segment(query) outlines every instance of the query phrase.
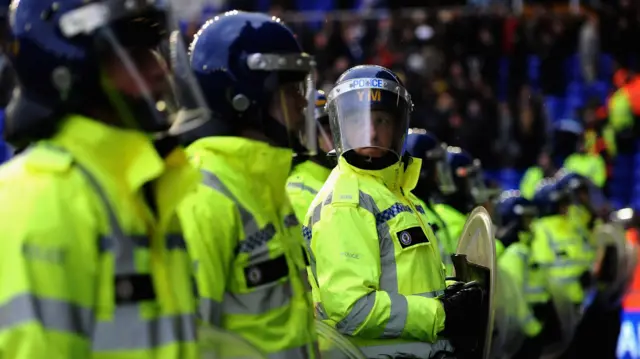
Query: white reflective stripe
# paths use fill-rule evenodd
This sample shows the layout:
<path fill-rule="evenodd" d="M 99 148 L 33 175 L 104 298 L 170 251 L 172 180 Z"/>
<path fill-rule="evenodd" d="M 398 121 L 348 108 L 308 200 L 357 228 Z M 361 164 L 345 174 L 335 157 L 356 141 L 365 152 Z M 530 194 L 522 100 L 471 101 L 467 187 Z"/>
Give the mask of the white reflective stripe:
<path fill-rule="evenodd" d="M 535 287 L 531 286 L 527 286 L 529 287 L 525 287 L 525 293 L 528 294 L 538 294 L 545 293 L 545 288 L 542 286 L 537 286 Z"/>
<path fill-rule="evenodd" d="M 292 188 L 297 188 L 315 195 L 317 192 L 316 190 L 308 186 L 301 182 L 291 182 L 287 184 L 287 187 Z"/>
<path fill-rule="evenodd" d="M 116 308 L 113 320 L 96 322 L 92 350 L 98 352 L 125 350 L 138 350 L 151 349 L 177 342 L 195 342 L 196 336 L 195 315 L 162 316 L 146 320 L 140 318 L 139 305 L 132 304 L 128 305 L 121 305 Z"/>
<path fill-rule="evenodd" d="M 213 299 L 201 297 L 199 300 L 199 304 L 198 309 L 200 319 L 215 326 L 221 326 L 221 321 L 223 312 L 223 308 L 222 303 L 213 300 Z"/>
<path fill-rule="evenodd" d="M 145 320 L 139 304 L 121 304 L 116 306 L 112 321 L 99 321 L 95 323 L 92 339 L 92 347 L 95 352 L 106 351 L 152 349 L 156 347 L 179 342 L 196 341 L 195 314 L 185 314 L 170 316 L 161 316 Z M 106 243 L 106 247 L 115 253 L 115 266 L 114 270 L 116 275 L 147 274 L 138 272 L 135 267 L 135 246 L 149 246 L 149 238 L 145 236 L 132 236 L 125 234 L 119 222 L 107 195 L 94 176 L 85 168 L 76 162 L 77 167 L 84 175 L 99 196 L 107 212 L 110 226 L 111 233 L 103 239 L 112 243 Z M 186 249 L 184 241 L 180 235 L 170 235 L 165 240 L 165 245 L 170 249 Z"/>
<path fill-rule="evenodd" d="M 275 236 L 276 232 L 275 228 L 272 223 L 268 223 L 262 228 L 260 228 L 255 218 L 248 210 L 244 208 L 238 200 L 233 194 L 222 182 L 215 174 L 205 170 L 200 170 L 203 176 L 202 183 L 206 186 L 224 195 L 235 203 L 240 215 L 245 235 L 245 238 L 241 240 L 237 248 L 238 253 L 252 253 L 250 261 L 253 262 L 263 260 L 264 254 L 268 252 L 267 243 Z"/>
<path fill-rule="evenodd" d="M 232 293 L 226 292 L 223 301 L 223 312 L 226 314 L 251 314 L 258 315 L 289 304 L 293 294 L 291 284 L 288 279 L 285 283 L 276 282 L 268 284 L 262 287 L 258 287 L 251 292 L 247 293 Z"/>
<path fill-rule="evenodd" d="M 388 293 L 391 300 L 390 313 L 389 319 L 386 324 L 383 332 L 380 338 L 396 338 L 400 337 L 406 325 L 408 313 L 408 304 L 406 296 L 396 293 Z"/>
<path fill-rule="evenodd" d="M 306 345 L 304 346 L 288 349 L 283 350 L 278 352 L 267 354 L 268 359 L 306 359 L 310 358 L 309 352 L 310 348 L 310 345 Z M 318 359 L 320 358 L 315 358 Z"/>
<path fill-rule="evenodd" d="M 400 357 L 427 359 L 432 358 L 435 353 L 442 352 L 453 353 L 454 349 L 447 340 L 439 340 L 434 343 L 417 342 L 403 343 L 394 343 L 375 345 L 360 346 L 359 348 L 366 358 L 380 358 L 385 356 L 389 356 L 389 358 Z"/>
<path fill-rule="evenodd" d="M 11 300 L 0 306 L 0 331 L 31 322 L 36 322 L 46 329 L 54 330 L 62 332 L 70 333 L 90 338 L 93 329 L 94 315 L 92 309 L 88 308 L 66 301 L 55 299 L 38 297 L 32 294 L 22 294 L 12 298 Z"/>

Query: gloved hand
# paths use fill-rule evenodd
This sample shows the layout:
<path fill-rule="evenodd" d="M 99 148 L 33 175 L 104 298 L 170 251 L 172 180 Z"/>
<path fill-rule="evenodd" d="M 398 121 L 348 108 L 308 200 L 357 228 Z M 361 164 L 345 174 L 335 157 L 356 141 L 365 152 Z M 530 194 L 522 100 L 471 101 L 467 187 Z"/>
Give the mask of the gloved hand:
<path fill-rule="evenodd" d="M 445 328 L 440 334 L 448 339 L 455 341 L 456 338 L 468 337 L 476 335 L 480 326 L 486 323 L 479 323 L 482 319 L 484 292 L 477 282 L 473 281 L 466 283 L 458 282 L 448 287 L 443 296 L 439 298 L 443 305 L 445 313 Z"/>

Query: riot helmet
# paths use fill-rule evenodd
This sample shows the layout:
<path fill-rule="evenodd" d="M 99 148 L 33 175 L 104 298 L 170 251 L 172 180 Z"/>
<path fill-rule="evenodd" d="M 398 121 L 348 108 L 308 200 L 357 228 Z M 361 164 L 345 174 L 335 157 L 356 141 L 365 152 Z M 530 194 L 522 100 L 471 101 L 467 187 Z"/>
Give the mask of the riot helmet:
<path fill-rule="evenodd" d="M 434 196 L 448 195 L 452 193 L 456 190 L 447 158 L 447 148 L 446 144 L 441 142 L 432 134 L 423 129 L 413 128 L 408 131 L 406 143 L 406 151 L 413 157 L 422 159 L 422 163 L 419 181 L 413 192 L 421 198 L 426 201 Z"/>
<path fill-rule="evenodd" d="M 175 133 L 186 124 L 203 123 L 208 119 L 208 112 L 188 66 L 186 49 L 169 5 L 166 1 L 147 1 L 103 0 L 99 1 L 63 0 L 52 2 L 37 0 L 23 0 L 14 2 L 10 9 L 10 27 L 12 38 L 6 52 L 19 84 L 6 111 L 5 137 L 19 148 L 32 141 L 53 135 L 60 119 L 69 114 L 84 115 L 115 126 L 143 131 L 156 138 L 162 138 Z"/>
<path fill-rule="evenodd" d="M 279 18 L 260 13 L 238 11 L 234 10 L 217 16 L 207 21 L 197 33 L 190 47 L 191 67 L 206 97 L 207 104 L 217 115 L 205 126 L 196 129 L 182 137 L 185 145 L 200 138 L 217 135 L 238 136 L 249 133 L 277 147 L 291 148 L 295 155 L 315 155 L 317 144 L 315 113 L 316 91 L 312 75 L 315 67 L 314 59 L 304 52 L 294 33 Z"/>
<path fill-rule="evenodd" d="M 341 75 L 327 97 L 327 110 L 337 154 L 356 167 L 375 170 L 382 169 L 398 162 L 404 154 L 404 143 L 413 106 L 410 96 L 399 78 L 391 70 L 375 65 L 362 65 L 351 68 Z"/>
<path fill-rule="evenodd" d="M 533 202 L 523 197 L 519 191 L 515 190 L 510 190 L 502 192 L 495 207 L 494 219 L 498 227 L 496 234 L 497 239 L 501 241 L 505 247 L 513 243 L 520 241 L 530 242 L 531 236 L 531 229 L 530 227 L 532 222 L 538 214 L 537 208 Z"/>
<path fill-rule="evenodd" d="M 450 147 L 447 148 L 447 158 L 446 160 L 451 171 L 451 176 L 455 185 L 456 191 L 448 195 L 444 196 L 446 203 L 463 213 L 468 213 L 476 206 L 485 204 L 489 199 L 487 190 L 485 186 L 483 173 L 480 161 L 474 158 L 467 152 L 458 147 Z"/>
<path fill-rule="evenodd" d="M 545 178 L 538 184 L 532 201 L 537 207 L 539 216 L 543 217 L 561 214 L 565 215 L 571 202 L 568 193 L 559 186 L 557 180 L 552 178 Z"/>

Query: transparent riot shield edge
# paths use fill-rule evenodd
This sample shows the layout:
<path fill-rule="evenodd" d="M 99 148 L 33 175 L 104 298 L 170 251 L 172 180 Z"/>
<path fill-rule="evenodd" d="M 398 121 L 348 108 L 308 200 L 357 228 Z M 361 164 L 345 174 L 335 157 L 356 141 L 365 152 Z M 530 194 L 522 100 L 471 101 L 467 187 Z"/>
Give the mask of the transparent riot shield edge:
<path fill-rule="evenodd" d="M 478 206 L 468 216 L 460 236 L 456 253 L 461 254 L 466 254 L 468 262 L 472 263 L 481 264 L 490 270 L 489 276 L 488 321 L 486 325 L 486 334 L 484 340 L 484 345 L 482 355 L 482 359 L 488 359 L 490 355 L 493 332 L 495 313 L 496 267 L 496 254 L 495 243 L 493 237 L 493 224 L 490 215 L 484 207 Z M 488 246 L 483 249 L 485 251 L 484 255 L 489 257 L 482 258 L 480 251 L 470 251 L 469 249 L 475 247 L 480 248 L 482 242 L 478 242 L 480 235 L 486 239 L 483 242 Z"/>

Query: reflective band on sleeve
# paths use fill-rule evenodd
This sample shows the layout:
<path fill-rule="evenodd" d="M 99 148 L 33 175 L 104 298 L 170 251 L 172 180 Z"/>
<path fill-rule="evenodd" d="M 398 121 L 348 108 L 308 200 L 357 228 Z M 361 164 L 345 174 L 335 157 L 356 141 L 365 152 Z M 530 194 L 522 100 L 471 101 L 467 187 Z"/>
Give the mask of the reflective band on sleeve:
<path fill-rule="evenodd" d="M 395 293 L 388 293 L 391 300 L 390 316 L 382 334 L 382 338 L 396 338 L 400 337 L 406 324 L 408 313 L 408 303 L 405 296 Z"/>
<path fill-rule="evenodd" d="M 200 298 L 199 301 L 199 308 L 198 308 L 200 319 L 215 326 L 221 326 L 222 315 L 223 313 L 223 308 L 222 303 L 208 298 Z"/>
<path fill-rule="evenodd" d="M 371 312 L 373 310 L 377 293 L 374 291 L 358 299 L 353 305 L 349 312 L 340 322 L 336 323 L 336 329 L 341 333 L 345 335 L 354 335 L 355 331 L 363 324 Z"/>
<path fill-rule="evenodd" d="M 140 318 L 138 305 L 122 305 L 117 307 L 113 321 L 101 321 L 96 324 L 93 343 L 93 350 L 97 352 L 124 350 L 138 350 L 151 349 L 178 342 L 195 342 L 196 336 L 195 315 L 187 315 L 163 316 L 146 320 Z"/>
<path fill-rule="evenodd" d="M 311 358 L 309 351 L 313 347 L 310 345 L 303 346 L 284 350 L 281 351 L 267 354 L 267 359 L 307 359 Z M 316 358 L 319 359 L 319 357 Z"/>
<path fill-rule="evenodd" d="M 46 329 L 75 334 L 83 337 L 90 338 L 93 329 L 94 315 L 91 309 L 69 302 L 55 299 L 38 297 L 32 294 L 23 294 L 13 298 L 8 302 L 0 306 L 0 331 L 31 322 L 38 322 Z"/>
<path fill-rule="evenodd" d="M 415 342 L 403 343 L 395 343 L 384 345 L 380 345 L 360 346 L 359 348 L 366 358 L 381 358 L 388 357 L 392 358 L 397 357 L 399 353 L 402 353 L 402 357 L 425 359 L 431 358 L 436 352 L 444 352 L 453 353 L 454 349 L 447 340 L 439 340 L 434 343 Z"/>
<path fill-rule="evenodd" d="M 262 314 L 268 311 L 288 305 L 293 295 L 292 284 L 288 281 L 283 283 L 276 282 L 264 288 L 259 288 L 252 292 L 240 294 L 226 292 L 223 301 L 223 312 L 226 314 L 253 314 L 255 315 Z"/>
<path fill-rule="evenodd" d="M 300 182 L 291 182 L 287 184 L 287 187 L 292 188 L 297 188 L 315 195 L 317 194 L 317 191 L 310 187 Z"/>

